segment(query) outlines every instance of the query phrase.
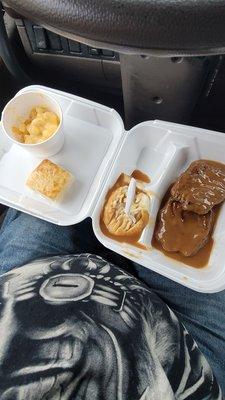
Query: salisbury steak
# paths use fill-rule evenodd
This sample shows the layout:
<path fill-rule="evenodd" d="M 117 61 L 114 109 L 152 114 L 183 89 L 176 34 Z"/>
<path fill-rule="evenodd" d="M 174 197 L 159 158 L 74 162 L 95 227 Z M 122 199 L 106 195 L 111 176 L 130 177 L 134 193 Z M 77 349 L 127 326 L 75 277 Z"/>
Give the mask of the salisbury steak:
<path fill-rule="evenodd" d="M 225 165 L 218 162 L 202 160 L 192 162 L 188 169 L 177 179 L 171 190 L 171 194 L 173 199 L 180 202 L 184 210 L 192 211 L 198 214 L 207 214 L 212 208 L 212 207 L 224 201 L 225 197 Z"/>
<path fill-rule="evenodd" d="M 180 203 L 169 199 L 165 205 L 161 210 L 158 216 L 157 227 L 156 225 L 155 236 L 156 240 L 160 242 L 163 249 L 169 252 L 179 252 L 187 257 L 195 255 L 207 242 L 214 223 L 214 214 L 213 209 L 203 216 L 190 211 L 184 211 Z"/>

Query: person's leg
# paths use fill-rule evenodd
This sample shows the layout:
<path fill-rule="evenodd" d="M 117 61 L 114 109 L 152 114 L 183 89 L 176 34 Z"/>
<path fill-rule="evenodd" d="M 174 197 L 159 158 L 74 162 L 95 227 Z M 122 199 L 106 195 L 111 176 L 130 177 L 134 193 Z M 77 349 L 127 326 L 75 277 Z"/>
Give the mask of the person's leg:
<path fill-rule="evenodd" d="M 189 332 L 196 341 L 200 349 L 208 360 L 219 382 L 224 394 L 225 392 L 225 291 L 213 294 L 208 294 L 196 292 L 172 281 L 139 265 L 134 263 L 134 267 L 138 278 L 144 282 L 165 301 L 170 308 L 175 312 L 179 319 L 185 326 Z"/>
<path fill-rule="evenodd" d="M 69 227 L 58 226 L 12 209 L 9 209 L 0 230 L 0 275 L 15 267 L 18 267 L 36 259 L 56 255 L 64 255 L 70 253 L 91 253 L 99 255 L 108 259 L 109 261 L 117 263 L 119 265 L 122 263 L 127 270 L 129 262 L 122 257 L 104 248 L 96 238 L 93 232 L 92 227 L 91 220 L 87 219 L 80 223 Z"/>
<path fill-rule="evenodd" d="M 58 226 L 12 209 L 9 209 L 4 220 L 0 230 L 0 275 L 15 267 L 18 267 L 36 259 L 56 255 L 64 255 L 69 253 L 90 252 L 98 253 L 98 242 L 92 231 L 90 222 L 87 220 L 82 223 L 75 226 Z"/>
<path fill-rule="evenodd" d="M 28 262 L 38 258 L 54 255 L 77 252 L 72 239 L 73 235 L 72 227 L 64 227 L 56 226 L 47 222 L 19 212 L 12 209 L 9 209 L 0 230 L 0 274 L 4 273 L 11 269 L 25 264 Z"/>

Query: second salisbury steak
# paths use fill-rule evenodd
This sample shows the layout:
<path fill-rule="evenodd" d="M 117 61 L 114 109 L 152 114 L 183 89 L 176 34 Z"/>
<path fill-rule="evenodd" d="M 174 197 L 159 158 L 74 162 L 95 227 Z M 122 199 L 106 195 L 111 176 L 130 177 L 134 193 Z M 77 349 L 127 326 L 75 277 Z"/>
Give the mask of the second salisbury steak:
<path fill-rule="evenodd" d="M 212 207 L 224 201 L 225 197 L 225 165 L 218 162 L 205 160 L 199 160 L 191 163 L 189 167 L 176 181 L 171 190 L 171 197 L 175 200 L 181 203 L 183 210 L 193 211 L 198 214 L 207 214 L 212 208 Z"/>

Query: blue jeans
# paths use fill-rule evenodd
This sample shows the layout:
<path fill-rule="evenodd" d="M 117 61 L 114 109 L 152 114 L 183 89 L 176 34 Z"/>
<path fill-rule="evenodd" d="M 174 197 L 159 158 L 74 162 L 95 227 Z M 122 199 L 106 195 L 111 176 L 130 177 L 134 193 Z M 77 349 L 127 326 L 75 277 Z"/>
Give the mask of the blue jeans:
<path fill-rule="evenodd" d="M 179 319 L 186 327 L 197 343 L 210 364 L 221 386 L 223 393 L 225 393 L 225 291 L 213 294 L 205 294 L 196 292 L 182 286 L 147 269 L 135 263 L 132 263 L 121 257 L 107 250 L 98 242 L 93 233 L 90 221 L 86 220 L 80 224 L 75 226 L 65 227 L 56 226 L 46 222 L 10 209 L 7 214 L 0 231 L 0 274 L 27 263 L 35 259 L 48 256 L 87 252 L 94 253 L 103 257 L 116 264 L 120 267 L 135 275 L 149 286 L 175 312 Z"/>

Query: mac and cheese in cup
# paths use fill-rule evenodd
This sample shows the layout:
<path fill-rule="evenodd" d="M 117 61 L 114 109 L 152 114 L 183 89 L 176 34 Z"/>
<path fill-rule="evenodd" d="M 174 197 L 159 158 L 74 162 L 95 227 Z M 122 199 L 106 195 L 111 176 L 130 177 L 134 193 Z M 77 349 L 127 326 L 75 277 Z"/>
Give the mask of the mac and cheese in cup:
<path fill-rule="evenodd" d="M 50 96 L 38 91 L 31 91 L 19 95 L 13 98 L 5 107 L 2 114 L 2 126 L 5 133 L 10 140 L 30 152 L 39 157 L 49 157 L 59 152 L 63 145 L 64 141 L 64 135 L 62 127 L 62 110 L 58 103 Z"/>

